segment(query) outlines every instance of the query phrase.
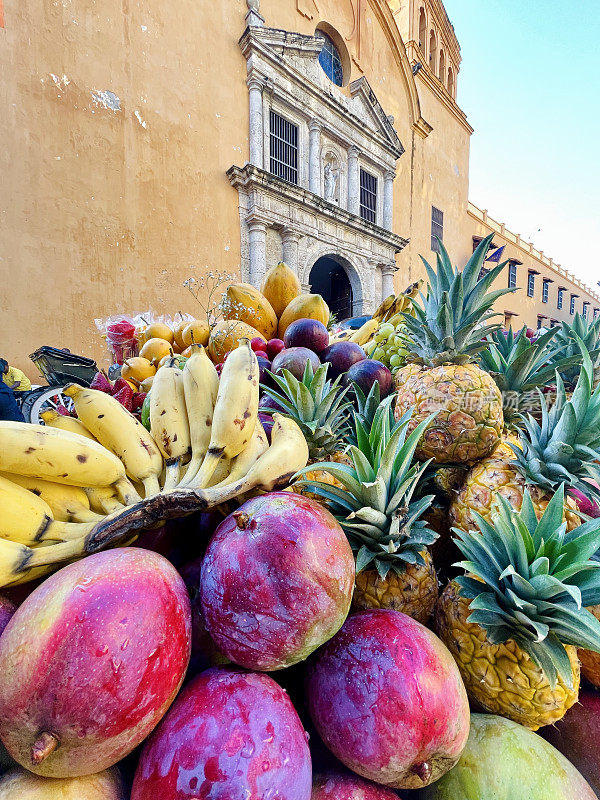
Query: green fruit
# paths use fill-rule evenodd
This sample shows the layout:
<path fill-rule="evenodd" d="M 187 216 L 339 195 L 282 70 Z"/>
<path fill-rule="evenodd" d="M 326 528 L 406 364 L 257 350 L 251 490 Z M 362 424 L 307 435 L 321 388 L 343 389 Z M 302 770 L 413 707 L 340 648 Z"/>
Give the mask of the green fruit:
<path fill-rule="evenodd" d="M 538 735 L 516 723 L 504 718 L 490 715 L 472 714 L 469 738 L 458 764 L 438 781 L 425 789 L 419 795 L 420 800 L 597 800 L 596 794 L 573 765 L 553 747 Z"/>
<path fill-rule="evenodd" d="M 150 390 L 144 399 L 141 410 L 141 421 L 144 427 L 150 432 Z"/>

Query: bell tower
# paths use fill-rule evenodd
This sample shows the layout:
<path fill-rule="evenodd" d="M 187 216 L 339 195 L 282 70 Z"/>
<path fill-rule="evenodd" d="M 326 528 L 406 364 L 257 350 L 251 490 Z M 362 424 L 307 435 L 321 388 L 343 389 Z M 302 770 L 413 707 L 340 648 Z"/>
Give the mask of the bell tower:
<path fill-rule="evenodd" d="M 395 17 L 398 28 L 405 44 L 408 56 L 414 71 L 425 69 L 439 82 L 452 99 L 456 101 L 457 78 L 461 61 L 460 47 L 454 30 L 441 0 L 387 0 Z"/>

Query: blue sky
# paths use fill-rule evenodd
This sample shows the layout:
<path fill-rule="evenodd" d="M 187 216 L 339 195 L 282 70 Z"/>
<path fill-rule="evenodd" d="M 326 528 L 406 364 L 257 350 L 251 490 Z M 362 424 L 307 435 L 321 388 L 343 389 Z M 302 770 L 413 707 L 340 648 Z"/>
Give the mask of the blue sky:
<path fill-rule="evenodd" d="M 543 250 L 550 257 L 594 287 L 600 279 L 600 0 L 579 0 L 575 3 L 555 0 L 443 0 L 461 46 L 462 62 L 458 82 L 458 101 L 475 130 L 471 140 L 469 199 Z"/>

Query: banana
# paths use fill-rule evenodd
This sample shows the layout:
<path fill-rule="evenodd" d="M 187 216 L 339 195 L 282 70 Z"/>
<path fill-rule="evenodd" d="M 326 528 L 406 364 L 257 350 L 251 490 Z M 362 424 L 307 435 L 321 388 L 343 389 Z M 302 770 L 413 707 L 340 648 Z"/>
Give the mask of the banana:
<path fill-rule="evenodd" d="M 194 479 L 188 485 L 194 489 L 206 487 L 221 458 L 234 458 L 242 452 L 252 437 L 258 416 L 259 390 L 259 377 L 258 362 L 247 338 L 242 338 L 238 347 L 229 354 L 222 371 L 214 412 L 209 446 L 199 471 Z"/>
<path fill-rule="evenodd" d="M 204 347 L 197 345 L 192 345 L 192 352 L 183 369 L 183 376 L 185 399 L 189 422 L 192 456 L 180 485 L 184 485 L 194 478 L 203 461 L 210 442 L 213 414 L 219 386 L 219 376 L 213 363 L 208 356 Z"/>
<path fill-rule="evenodd" d="M 262 425 L 258 418 L 253 435 L 247 446 L 231 463 L 231 468 L 228 474 L 224 479 L 217 483 L 213 483 L 212 486 L 223 486 L 235 482 L 244 477 L 259 458 L 268 450 L 269 446 L 266 434 Z"/>
<path fill-rule="evenodd" d="M 63 484 L 79 486 L 114 486 L 124 493 L 130 492 L 131 488 L 126 478 L 123 464 L 116 456 L 97 442 L 77 434 L 55 428 L 18 422 L 0 421 L 0 469 L 4 472 L 41 478 Z"/>
<path fill-rule="evenodd" d="M 379 326 L 379 322 L 372 318 L 364 322 L 363 326 L 353 333 L 349 340 L 350 341 L 362 345 L 366 344 L 366 342 L 370 340 L 377 330 Z"/>
<path fill-rule="evenodd" d="M 211 487 L 219 484 L 225 481 L 229 475 L 232 464 L 235 459 L 222 458 L 219 462 L 213 474 L 208 482 L 207 487 Z"/>
<path fill-rule="evenodd" d="M 85 487 L 84 492 L 88 498 L 91 509 L 99 515 L 109 514 L 121 510 L 126 507 L 118 498 L 117 493 L 113 487 Z"/>
<path fill-rule="evenodd" d="M 45 425 L 79 434 L 95 441 L 95 437 L 91 434 L 79 419 L 73 417 L 61 415 L 54 410 L 48 410 L 40 413 L 40 415 Z"/>
<path fill-rule="evenodd" d="M 15 585 L 41 576 L 70 560 L 78 558 L 85 554 L 85 536 L 81 538 L 48 546 L 32 548 L 22 544 L 4 539 L 0 539 L 0 586 Z"/>
<path fill-rule="evenodd" d="M 391 306 L 394 302 L 396 298 L 394 294 L 392 294 L 384 299 L 373 314 L 372 318 L 379 322 L 383 321 L 385 315 L 388 311 Z"/>
<path fill-rule="evenodd" d="M 296 422 L 275 412 L 273 416 L 274 423 L 271 433 L 271 445 L 255 462 L 244 476 L 234 482 L 204 490 L 201 494 L 207 502 L 209 507 L 215 506 L 251 490 L 257 487 L 269 491 L 286 484 L 294 474 L 307 464 L 309 455 L 307 442 Z"/>
<path fill-rule="evenodd" d="M 50 506 L 39 496 L 25 488 L 0 476 L 0 507 L 3 511 L 0 515 L 0 538 L 27 545 L 35 545 L 42 541 L 64 541 L 83 537 L 93 529 L 95 522 L 81 523 L 62 522 L 54 520 Z"/>
<path fill-rule="evenodd" d="M 150 396 L 150 428 L 153 439 L 157 444 L 165 460 L 166 473 L 163 490 L 167 491 L 175 487 L 179 480 L 180 465 L 191 449 L 190 434 L 184 391 L 182 371 L 176 367 L 177 360 L 173 357 L 157 371 L 154 379 Z"/>
<path fill-rule="evenodd" d="M 92 434 L 109 450 L 121 459 L 129 476 L 144 483 L 146 497 L 159 493 L 160 489 L 158 478 L 161 473 L 163 465 L 162 456 L 153 438 L 143 425 L 112 396 L 97 390 L 87 389 L 75 384 L 70 384 L 63 389 L 63 393 L 72 398 L 79 418 Z M 109 485 L 109 481 L 101 485 Z"/>
<path fill-rule="evenodd" d="M 93 522 L 101 520 L 102 516 L 91 511 L 88 497 L 82 488 L 53 482 L 37 478 L 9 473 L 0 473 L 0 476 L 30 491 L 42 499 L 50 508 L 52 516 L 56 521 L 71 522 Z"/>
<path fill-rule="evenodd" d="M 353 335 L 353 331 L 346 329 L 330 335 L 329 340 L 329 345 L 344 341 L 349 341 Z"/>

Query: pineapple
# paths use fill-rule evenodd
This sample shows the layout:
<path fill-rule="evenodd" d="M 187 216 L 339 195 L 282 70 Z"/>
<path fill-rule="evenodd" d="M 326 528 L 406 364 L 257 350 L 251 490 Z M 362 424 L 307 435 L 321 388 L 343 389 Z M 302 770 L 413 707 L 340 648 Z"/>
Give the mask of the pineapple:
<path fill-rule="evenodd" d="M 596 687 L 600 689 L 600 654 L 590 650 L 584 649 L 579 649 L 578 654 L 582 674 L 588 681 Z M 600 604 L 589 606 L 588 610 L 600 621 Z"/>
<path fill-rule="evenodd" d="M 421 517 L 431 504 L 433 496 L 413 498 L 426 466 L 411 463 L 419 439 L 430 420 L 426 419 L 409 434 L 410 412 L 395 423 L 391 411 L 393 396 L 389 396 L 379 406 L 370 425 L 366 425 L 358 414 L 353 415 L 357 445 L 350 446 L 351 466 L 325 462 L 320 468 L 337 478 L 336 486 L 310 479 L 310 467 L 300 471 L 301 483 L 326 500 L 345 531 L 356 556 L 356 582 L 353 600 L 353 609 L 390 608 L 401 611 L 424 623 L 429 619 L 438 595 L 437 578 L 428 548 L 438 537 Z"/>
<path fill-rule="evenodd" d="M 413 406 L 416 410 L 411 422 L 413 428 L 433 412 L 437 412 L 416 451 L 416 456 L 421 460 L 433 459 L 437 463 L 473 463 L 490 454 L 500 439 L 503 427 L 502 399 L 500 391 L 491 376 L 475 363 L 476 356 L 487 344 L 485 337 L 492 334 L 500 326 L 486 323 L 494 313 L 490 310 L 494 302 L 512 289 L 488 290 L 505 265 L 501 264 L 479 278 L 492 235 L 482 240 L 462 272 L 453 268 L 445 248 L 440 244 L 441 252 L 437 258 L 437 272 L 424 260 L 429 282 L 422 308 L 414 302 L 415 317 L 403 313 L 407 333 L 412 345 L 409 364 L 398 371 L 395 379 L 397 390 L 396 418 L 400 418 Z"/>
<path fill-rule="evenodd" d="M 505 498 L 499 497 L 490 522 L 476 514 L 478 531 L 457 531 L 456 543 L 466 560 L 456 564 L 467 573 L 447 586 L 436 606 L 434 627 L 457 661 L 470 698 L 489 712 L 507 717 L 533 730 L 558 721 L 577 700 L 580 675 L 576 647 L 582 647 L 600 653 L 600 623 L 585 607 L 600 601 L 600 563 L 589 559 L 600 545 L 600 520 L 592 519 L 569 534 L 563 521 L 564 489 L 562 484 L 549 501 L 543 516 L 538 521 L 531 495 L 525 493 L 521 510 L 516 512 Z"/>
<path fill-rule="evenodd" d="M 282 413 L 295 421 L 299 426 L 306 439 L 309 450 L 309 465 L 319 465 L 311 471 L 311 480 L 331 483 L 337 485 L 334 477 L 320 467 L 319 462 L 327 460 L 343 464 L 351 464 L 350 460 L 344 452 L 345 440 L 349 430 L 348 420 L 351 404 L 345 397 L 350 387 L 340 388 L 341 375 L 333 382 L 326 379 L 328 364 L 323 364 L 314 374 L 311 362 L 307 361 L 302 380 L 298 381 L 288 370 L 283 370 L 282 375 L 272 375 L 281 392 L 266 386 L 263 391 L 283 409 Z M 302 488 L 292 484 L 292 490 L 310 497 L 315 497 Z M 260 409 L 271 414 L 274 409 Z"/>
<path fill-rule="evenodd" d="M 577 313 L 574 318 L 572 324 L 562 322 L 554 342 L 556 349 L 554 360 L 571 357 L 576 357 L 581 348 L 581 341 L 590 354 L 594 368 L 596 380 L 600 365 L 600 317 L 589 322 Z M 576 383 L 579 371 L 576 364 L 568 365 L 564 367 L 557 363 L 556 367 L 560 372 L 564 382 L 568 388 L 572 388 Z"/>
<path fill-rule="evenodd" d="M 474 511 L 489 520 L 493 499 L 497 494 L 505 497 L 514 508 L 519 509 L 527 486 L 539 518 L 543 512 L 553 491 L 562 483 L 572 486 L 587 496 L 600 497 L 600 491 L 585 479 L 600 479 L 600 476 L 600 423 L 600 388 L 592 391 L 593 366 L 588 354 L 584 352 L 582 369 L 571 400 L 567 401 L 563 380 L 557 375 L 557 399 L 549 412 L 543 402 L 541 424 L 532 418 L 521 417 L 524 427 L 519 438 L 519 446 L 511 446 L 512 454 L 508 456 L 500 450 L 506 447 L 502 444 L 491 456 L 478 463 L 470 470 L 462 487 L 450 504 L 451 524 L 463 530 L 475 529 Z M 579 524 L 575 501 L 568 497 L 566 515 L 570 530 Z"/>
<path fill-rule="evenodd" d="M 523 327 L 515 336 L 511 328 L 507 333 L 497 331 L 488 337 L 488 347 L 479 353 L 479 363 L 482 368 L 492 375 L 502 393 L 505 428 L 514 429 L 521 426 L 521 414 L 526 410 L 541 414 L 540 398 L 536 390 L 544 388 L 555 381 L 555 369 L 559 370 L 581 366 L 582 356 L 580 352 L 565 357 L 561 357 L 562 347 L 553 341 L 560 329 L 553 328 L 532 342 L 526 336 L 527 327 Z"/>

